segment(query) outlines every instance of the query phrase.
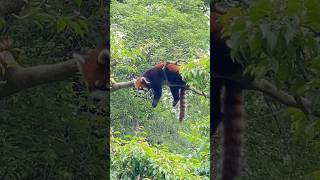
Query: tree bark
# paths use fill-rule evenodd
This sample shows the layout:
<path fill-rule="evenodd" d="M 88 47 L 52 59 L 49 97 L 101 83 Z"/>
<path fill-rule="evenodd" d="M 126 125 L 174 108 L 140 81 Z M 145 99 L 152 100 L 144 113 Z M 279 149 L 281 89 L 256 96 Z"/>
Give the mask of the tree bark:
<path fill-rule="evenodd" d="M 7 68 L 5 78 L 6 82 L 0 84 L 0 98 L 2 98 L 32 87 L 43 84 L 48 83 L 64 80 L 74 75 L 78 72 L 77 64 L 75 59 L 71 59 L 64 62 L 55 64 L 45 65 L 40 65 L 32 67 L 22 68 L 24 67 L 19 67 Z"/>
<path fill-rule="evenodd" d="M 133 80 L 131 81 L 125 82 L 121 82 L 112 84 L 110 90 L 111 88 L 111 92 L 113 92 L 117 90 L 119 90 L 125 88 L 133 87 L 134 86 L 134 82 Z"/>
<path fill-rule="evenodd" d="M 255 80 L 248 84 L 243 84 L 244 87 L 249 90 L 253 90 L 260 91 L 273 98 L 279 102 L 285 105 L 298 108 L 301 109 L 307 109 L 309 112 L 311 107 L 311 103 L 308 99 L 304 98 L 301 98 L 301 103 L 297 101 L 295 97 L 282 90 L 278 90 L 273 84 L 264 79 L 260 79 L 262 80 Z"/>

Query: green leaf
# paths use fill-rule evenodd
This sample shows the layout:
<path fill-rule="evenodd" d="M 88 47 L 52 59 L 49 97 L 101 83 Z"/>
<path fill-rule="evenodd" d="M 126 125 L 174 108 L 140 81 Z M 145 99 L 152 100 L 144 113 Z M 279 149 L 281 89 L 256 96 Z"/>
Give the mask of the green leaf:
<path fill-rule="evenodd" d="M 296 121 L 296 120 L 300 120 L 305 118 L 305 115 L 304 114 L 300 109 L 292 107 L 291 107 L 287 108 L 288 115 L 289 113 L 291 117 L 291 118 Z"/>
<path fill-rule="evenodd" d="M 0 17 L 0 29 L 2 29 L 6 24 L 6 22 L 4 18 L 2 17 Z"/>
<path fill-rule="evenodd" d="M 304 23 L 311 28 L 317 31 L 320 31 L 320 13 L 319 8 L 320 10 L 320 5 L 318 1 L 316 0 L 306 0 L 305 4 L 307 9 L 307 13 L 306 18 Z"/>
<path fill-rule="evenodd" d="M 292 26 L 288 24 L 286 27 L 286 32 L 284 33 L 284 37 L 287 44 L 291 44 L 289 43 L 294 39 L 296 31 L 295 30 Z"/>
<path fill-rule="evenodd" d="M 270 32 L 271 26 L 270 24 L 260 24 L 259 26 L 263 36 L 263 38 L 266 38 L 269 32 Z"/>
<path fill-rule="evenodd" d="M 318 140 L 319 141 L 315 141 L 312 148 L 314 152 L 319 153 L 320 153 L 320 141 Z M 318 121 L 319 121 L 319 120 L 318 119 Z"/>
<path fill-rule="evenodd" d="M 227 13 L 223 15 L 219 18 L 219 21 L 224 28 L 227 24 L 228 26 L 228 24 L 232 18 L 241 16 L 242 13 L 240 8 L 231 8 L 229 9 L 228 9 Z"/>
<path fill-rule="evenodd" d="M 65 27 L 66 29 L 67 23 L 65 18 L 59 18 L 57 21 L 57 31 L 60 32 L 64 31 Z"/>
<path fill-rule="evenodd" d="M 318 171 L 314 171 L 313 170 L 312 175 L 313 180 L 320 180 L 320 170 L 316 170 Z"/>
<path fill-rule="evenodd" d="M 250 50 L 250 52 L 252 57 L 256 57 L 261 51 L 261 46 L 262 42 L 261 35 L 260 33 L 256 33 L 255 35 L 251 36 L 248 43 Z"/>
<path fill-rule="evenodd" d="M 282 82 L 288 79 L 289 75 L 289 68 L 287 63 L 280 63 L 279 66 L 279 68 L 276 72 L 276 77 L 281 81 L 279 82 L 283 81 Z"/>
<path fill-rule="evenodd" d="M 316 57 L 312 59 L 310 65 L 311 63 L 311 68 L 316 69 L 319 73 L 320 71 L 320 56 Z"/>
<path fill-rule="evenodd" d="M 237 21 L 232 25 L 232 33 L 238 32 L 246 30 L 246 22 L 243 20 L 241 19 Z"/>
<path fill-rule="evenodd" d="M 89 30 L 88 26 L 86 22 L 86 21 L 79 19 L 77 21 L 81 27 L 82 28 L 86 31 L 84 32 L 88 32 Z"/>
<path fill-rule="evenodd" d="M 78 7 L 80 7 L 82 3 L 82 0 L 74 0 L 74 1 Z"/>
<path fill-rule="evenodd" d="M 302 10 L 301 7 L 302 7 L 302 3 L 301 0 L 289 0 L 288 2 L 286 11 L 287 15 L 291 16 L 292 15 L 293 15 Z"/>
<path fill-rule="evenodd" d="M 85 32 L 79 23 L 72 21 L 69 22 L 70 27 L 74 30 L 74 32 L 82 37 L 83 37 Z"/>
<path fill-rule="evenodd" d="M 238 32 L 231 36 L 230 41 L 226 43 L 230 43 L 230 45 L 232 48 L 231 56 L 232 58 L 240 60 L 238 57 L 239 57 L 239 51 L 241 46 L 246 40 L 246 31 L 241 31 L 243 32 Z"/>
<path fill-rule="evenodd" d="M 269 53 L 272 53 L 273 52 L 275 47 L 276 47 L 278 38 L 279 32 L 273 31 L 271 29 L 271 25 L 269 24 L 261 24 L 260 27 L 261 33 L 262 31 L 263 39 L 264 37 L 267 41 L 267 45 Z"/>
<path fill-rule="evenodd" d="M 253 2 L 252 5 L 249 10 L 249 15 L 252 21 L 255 22 L 262 19 L 269 17 L 273 12 L 273 8 L 272 3 L 268 0 L 259 0 L 261 1 Z"/>

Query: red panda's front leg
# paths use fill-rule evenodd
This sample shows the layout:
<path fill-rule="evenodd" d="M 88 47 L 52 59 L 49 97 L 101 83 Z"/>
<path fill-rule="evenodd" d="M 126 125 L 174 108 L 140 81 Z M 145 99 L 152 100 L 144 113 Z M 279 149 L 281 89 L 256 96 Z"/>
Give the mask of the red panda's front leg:
<path fill-rule="evenodd" d="M 152 103 L 152 107 L 155 108 L 157 105 L 161 97 L 162 93 L 162 87 L 160 86 L 156 86 L 152 87 L 152 88 L 154 92 L 154 98 Z"/>

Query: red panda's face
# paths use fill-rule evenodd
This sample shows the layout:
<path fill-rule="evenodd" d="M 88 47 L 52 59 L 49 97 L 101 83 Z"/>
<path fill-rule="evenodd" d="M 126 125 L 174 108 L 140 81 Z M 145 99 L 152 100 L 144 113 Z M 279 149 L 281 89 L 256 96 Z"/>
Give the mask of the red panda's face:
<path fill-rule="evenodd" d="M 90 52 L 88 56 L 84 58 L 78 55 L 74 55 L 74 56 L 78 61 L 77 63 L 83 78 L 83 80 L 91 94 L 94 98 L 101 99 L 101 98 L 97 97 L 101 95 L 107 93 L 103 91 L 107 91 L 109 87 L 109 74 L 108 72 L 109 70 L 107 66 L 107 62 L 109 58 L 109 54 L 108 50 L 100 48 Z"/>
<path fill-rule="evenodd" d="M 138 90 L 145 90 L 149 89 L 150 82 L 144 77 L 142 76 L 138 78 L 135 82 L 135 88 Z"/>

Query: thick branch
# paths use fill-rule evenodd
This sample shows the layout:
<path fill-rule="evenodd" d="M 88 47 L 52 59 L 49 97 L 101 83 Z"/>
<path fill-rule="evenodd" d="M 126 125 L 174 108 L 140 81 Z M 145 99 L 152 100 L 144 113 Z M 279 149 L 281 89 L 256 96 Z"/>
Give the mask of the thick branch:
<path fill-rule="evenodd" d="M 254 90 L 262 92 L 278 101 L 279 102 L 285 105 L 298 108 L 305 112 L 311 113 L 311 103 L 308 99 L 300 97 L 296 98 L 292 95 L 291 95 L 284 91 L 280 90 L 278 90 L 276 86 L 264 79 L 250 81 L 251 77 L 247 77 L 243 76 L 239 77 L 240 76 L 222 76 L 215 74 L 214 73 L 214 77 L 217 78 L 229 80 L 234 81 L 238 83 L 245 89 L 250 90 Z M 298 99 L 299 101 L 296 100 Z"/>
<path fill-rule="evenodd" d="M 132 87 L 134 86 L 134 82 L 133 80 L 131 81 L 125 82 L 121 82 L 113 84 L 112 85 L 110 89 L 111 89 L 111 92 L 113 92 L 120 89 Z"/>
<path fill-rule="evenodd" d="M 248 84 L 241 84 L 247 89 L 260 91 L 270 96 L 278 101 L 283 104 L 289 106 L 298 108 L 303 110 L 307 109 L 309 112 L 311 107 L 311 103 L 308 99 L 304 98 L 301 98 L 301 103 L 297 102 L 295 97 L 281 90 L 279 90 L 271 83 L 266 80 L 262 79 L 260 80 L 255 80 Z"/>
<path fill-rule="evenodd" d="M 253 90 L 262 92 L 267 95 L 271 97 L 277 101 L 283 104 L 288 106 L 297 108 L 304 112 L 307 115 L 311 114 L 315 116 L 320 117 L 320 113 L 312 110 L 312 105 L 310 100 L 306 98 L 299 96 L 295 96 L 291 95 L 284 91 L 277 89 L 277 87 L 270 82 L 264 79 L 250 81 L 250 78 L 246 77 L 235 77 L 237 76 L 230 77 L 226 77 L 218 75 L 214 75 L 214 78 L 217 78 L 229 80 L 237 82 L 244 89 L 249 90 Z"/>
<path fill-rule="evenodd" d="M 25 0 L 0 0 L 0 17 L 5 15 L 17 12 L 19 12 L 22 7 L 24 6 L 25 2 Z"/>
<path fill-rule="evenodd" d="M 206 98 L 210 98 L 210 96 L 209 96 L 203 92 L 196 89 L 195 88 L 187 87 L 186 89 L 191 91 L 198 95 L 202 96 Z"/>
<path fill-rule="evenodd" d="M 113 92 L 120 89 L 134 87 L 134 82 L 133 80 L 131 81 L 125 82 L 121 82 L 112 84 L 110 90 L 111 88 L 111 92 Z M 205 94 L 205 93 L 193 88 L 186 86 L 185 86 L 187 90 L 189 90 L 195 93 L 196 94 L 203 96 L 206 98 L 209 98 L 209 96 Z M 180 85 L 174 84 L 170 84 L 170 86 L 182 86 Z"/>
<path fill-rule="evenodd" d="M 34 86 L 52 82 L 64 80 L 69 77 L 73 76 L 78 70 L 76 60 L 72 59 L 61 63 L 48 65 L 42 65 L 31 67 L 24 68 L 20 67 L 12 68 L 8 68 L 6 74 L 6 84 L 0 84 L 0 98 L 16 93 L 20 91 Z"/>

